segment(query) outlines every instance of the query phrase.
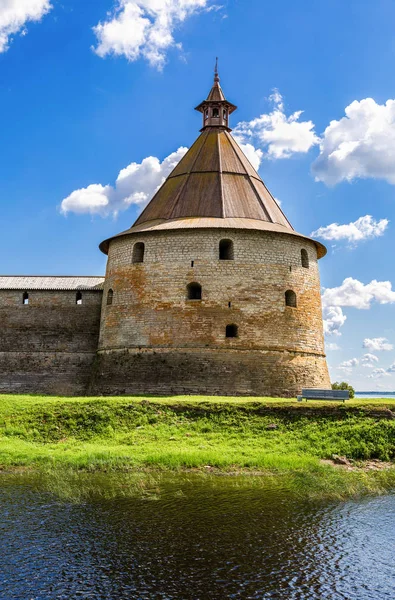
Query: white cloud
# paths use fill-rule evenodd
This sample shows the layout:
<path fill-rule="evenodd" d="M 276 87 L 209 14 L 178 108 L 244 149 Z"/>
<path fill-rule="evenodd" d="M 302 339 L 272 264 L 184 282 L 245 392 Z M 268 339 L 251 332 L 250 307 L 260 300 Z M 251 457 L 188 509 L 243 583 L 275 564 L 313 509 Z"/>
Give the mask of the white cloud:
<path fill-rule="evenodd" d="M 349 371 L 359 365 L 359 361 L 357 358 L 353 358 L 351 359 L 343 362 L 339 365 L 338 369 L 341 370 Z"/>
<path fill-rule="evenodd" d="M 393 344 L 389 343 L 386 338 L 381 337 L 379 338 L 365 338 L 363 343 L 363 347 L 373 351 L 388 351 L 393 350 L 394 347 Z"/>
<path fill-rule="evenodd" d="M 370 353 L 365 353 L 367 354 L 364 354 L 361 360 L 361 365 L 366 368 L 372 368 L 376 365 L 373 363 L 375 363 L 379 362 L 379 358 L 375 355 Z"/>
<path fill-rule="evenodd" d="M 276 89 L 270 97 L 270 99 L 274 105 L 273 111 L 268 114 L 263 114 L 253 120 L 239 123 L 234 129 L 234 135 L 237 141 L 241 144 L 252 144 L 256 146 L 264 148 L 266 157 L 276 159 L 287 158 L 296 153 L 307 153 L 311 147 L 319 143 L 319 139 L 314 130 L 314 123 L 311 121 L 299 121 L 303 111 L 297 111 L 289 116 L 285 115 L 283 99 L 280 93 Z"/>
<path fill-rule="evenodd" d="M 388 281 L 384 281 L 380 282 L 376 280 L 372 280 L 369 284 L 364 284 L 358 280 L 349 277 L 345 279 L 339 287 L 325 289 L 322 298 L 324 308 L 333 306 L 352 307 L 359 309 L 369 309 L 373 300 L 381 304 L 395 303 L 395 291 L 392 290 L 392 284 Z"/>
<path fill-rule="evenodd" d="M 76 190 L 61 202 L 61 212 L 65 214 L 72 212 L 79 214 L 97 214 L 103 217 L 111 215 L 115 216 L 121 211 L 126 209 L 133 204 L 144 207 L 187 151 L 185 147 L 180 147 L 177 151 L 171 154 L 162 161 L 155 157 L 147 157 L 140 163 L 133 163 L 121 170 L 117 178 L 115 186 L 96 184 L 92 184 L 85 188 Z"/>
<path fill-rule="evenodd" d="M 341 334 L 339 330 L 344 324 L 347 318 L 343 313 L 341 307 L 333 306 L 323 307 L 323 317 L 324 333 L 327 335 L 333 335 L 340 336 Z"/>
<path fill-rule="evenodd" d="M 395 184 L 395 100 L 390 99 L 383 105 L 378 104 L 371 98 L 367 98 L 360 101 L 353 101 L 345 110 L 345 116 L 338 121 L 334 119 L 326 129 L 320 145 L 320 154 L 313 164 L 312 169 L 317 181 L 321 181 L 328 185 L 334 185 L 344 180 L 349 181 L 359 178 L 373 178 L 382 179 L 391 184 Z"/>
<path fill-rule="evenodd" d="M 173 36 L 175 30 L 188 18 L 200 12 L 219 9 L 216 5 L 211 4 L 211 0 L 117 0 L 113 13 L 108 15 L 107 20 L 93 28 L 99 42 L 94 51 L 102 58 L 110 54 L 118 56 L 124 56 L 130 61 L 135 61 L 141 58 L 146 59 L 151 66 L 162 69 L 166 61 L 166 55 L 169 49 L 173 47 L 181 49 L 181 44 L 177 43 Z"/>
<path fill-rule="evenodd" d="M 49 0 L 0 0 L 0 53 L 5 52 L 8 48 L 13 35 L 18 33 L 25 35 L 26 33 L 25 24 L 30 21 L 40 21 L 44 15 L 48 13 L 52 7 Z"/>
<path fill-rule="evenodd" d="M 325 346 L 327 351 L 337 351 L 341 349 L 338 345 L 339 344 L 333 343 L 326 343 Z"/>
<path fill-rule="evenodd" d="M 371 374 L 366 377 L 369 378 L 374 378 L 374 379 L 383 377 L 391 375 L 384 369 L 382 368 L 377 368 L 373 370 Z"/>
<path fill-rule="evenodd" d="M 314 237 L 319 237 L 323 239 L 332 241 L 345 240 L 353 244 L 365 240 L 381 236 L 383 235 L 389 223 L 388 219 L 375 220 L 371 215 L 367 215 L 359 218 L 357 220 L 348 224 L 339 225 L 338 223 L 333 223 L 327 226 L 321 227 L 310 234 Z"/>
<path fill-rule="evenodd" d="M 393 363 L 387 370 L 388 373 L 395 373 L 395 363 Z"/>
<path fill-rule="evenodd" d="M 262 161 L 264 155 L 263 151 L 258 148 L 255 148 L 252 144 L 248 143 L 241 143 L 239 139 L 239 144 L 242 150 L 256 171 L 258 171 Z"/>
<path fill-rule="evenodd" d="M 395 303 L 395 291 L 392 290 L 392 285 L 389 281 L 381 282 L 374 280 L 366 285 L 355 279 L 351 278 L 346 278 L 340 286 L 332 288 L 326 288 L 323 293 L 322 298 L 324 325 L 324 331 L 326 335 L 341 335 L 339 330 L 344 324 L 347 318 L 344 314 L 341 307 L 351 307 L 359 309 L 369 309 L 373 300 L 381 304 Z"/>

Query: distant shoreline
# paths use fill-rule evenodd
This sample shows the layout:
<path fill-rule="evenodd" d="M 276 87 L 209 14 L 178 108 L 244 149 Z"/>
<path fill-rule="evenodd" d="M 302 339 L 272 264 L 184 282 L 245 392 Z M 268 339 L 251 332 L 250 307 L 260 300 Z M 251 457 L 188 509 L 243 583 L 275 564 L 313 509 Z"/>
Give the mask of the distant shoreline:
<path fill-rule="evenodd" d="M 371 397 L 372 398 L 395 399 L 395 392 L 385 392 L 381 391 L 377 392 L 373 391 L 362 392 L 360 391 L 356 391 L 355 394 L 355 398 L 359 398 L 363 397 L 367 398 Z"/>

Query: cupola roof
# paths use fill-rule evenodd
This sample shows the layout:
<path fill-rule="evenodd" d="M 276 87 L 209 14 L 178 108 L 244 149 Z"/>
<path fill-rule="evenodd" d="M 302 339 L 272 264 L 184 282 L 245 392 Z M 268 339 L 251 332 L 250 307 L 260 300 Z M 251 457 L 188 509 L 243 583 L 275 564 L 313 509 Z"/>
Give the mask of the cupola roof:
<path fill-rule="evenodd" d="M 271 231 L 305 237 L 295 231 L 278 204 L 231 134 L 228 125 L 229 116 L 237 107 L 227 101 L 219 83 L 218 69 L 216 64 L 213 86 L 207 98 L 195 109 L 203 114 L 203 127 L 200 135 L 168 177 L 130 229 L 122 232 L 119 236 L 143 232 L 165 230 L 198 228 L 250 229 Z M 321 243 L 315 242 L 319 258 L 326 254 L 326 249 Z M 107 254 L 111 237 L 100 245 L 101 250 Z"/>
<path fill-rule="evenodd" d="M 220 85 L 220 80 L 218 72 L 218 57 L 217 59 L 214 75 L 214 83 L 208 95 L 207 99 L 198 105 L 195 110 L 196 110 L 204 114 L 204 121 L 203 128 L 210 125 L 217 126 L 221 125 L 227 127 L 229 115 L 233 113 L 237 108 L 235 105 L 227 101 Z M 213 117 L 213 112 L 216 108 L 219 114 L 217 118 L 222 119 L 226 122 L 211 122 L 210 118 Z M 222 108 L 222 116 L 220 110 Z"/>

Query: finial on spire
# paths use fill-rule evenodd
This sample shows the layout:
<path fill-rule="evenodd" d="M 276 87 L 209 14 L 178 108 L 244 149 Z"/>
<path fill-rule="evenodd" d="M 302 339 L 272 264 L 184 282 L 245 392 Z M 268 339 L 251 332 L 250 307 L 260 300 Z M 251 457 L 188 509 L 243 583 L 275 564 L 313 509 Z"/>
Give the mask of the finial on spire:
<path fill-rule="evenodd" d="M 215 72 L 214 70 L 215 75 L 214 80 L 215 83 L 219 83 L 220 79 L 219 80 L 218 69 L 218 57 L 216 57 Z"/>

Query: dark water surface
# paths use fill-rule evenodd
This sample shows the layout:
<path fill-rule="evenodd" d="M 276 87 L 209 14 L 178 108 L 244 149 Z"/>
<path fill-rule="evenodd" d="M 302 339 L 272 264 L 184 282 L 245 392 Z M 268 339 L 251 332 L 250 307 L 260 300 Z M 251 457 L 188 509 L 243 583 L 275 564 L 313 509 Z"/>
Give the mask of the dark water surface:
<path fill-rule="evenodd" d="M 220 599 L 329 599 L 366 600 L 395 599 L 395 495 L 342 503 L 313 503 L 292 498 L 284 492 L 243 485 L 238 488 L 227 483 L 226 478 L 219 478 L 218 485 L 203 480 L 171 482 L 157 500 L 136 498 L 129 499 L 95 500 L 80 504 L 60 501 L 48 493 L 36 489 L 30 484 L 2 477 L 0 484 L 0 599 L 36 600 L 47 599 L 190 599 L 197 600 Z"/>

